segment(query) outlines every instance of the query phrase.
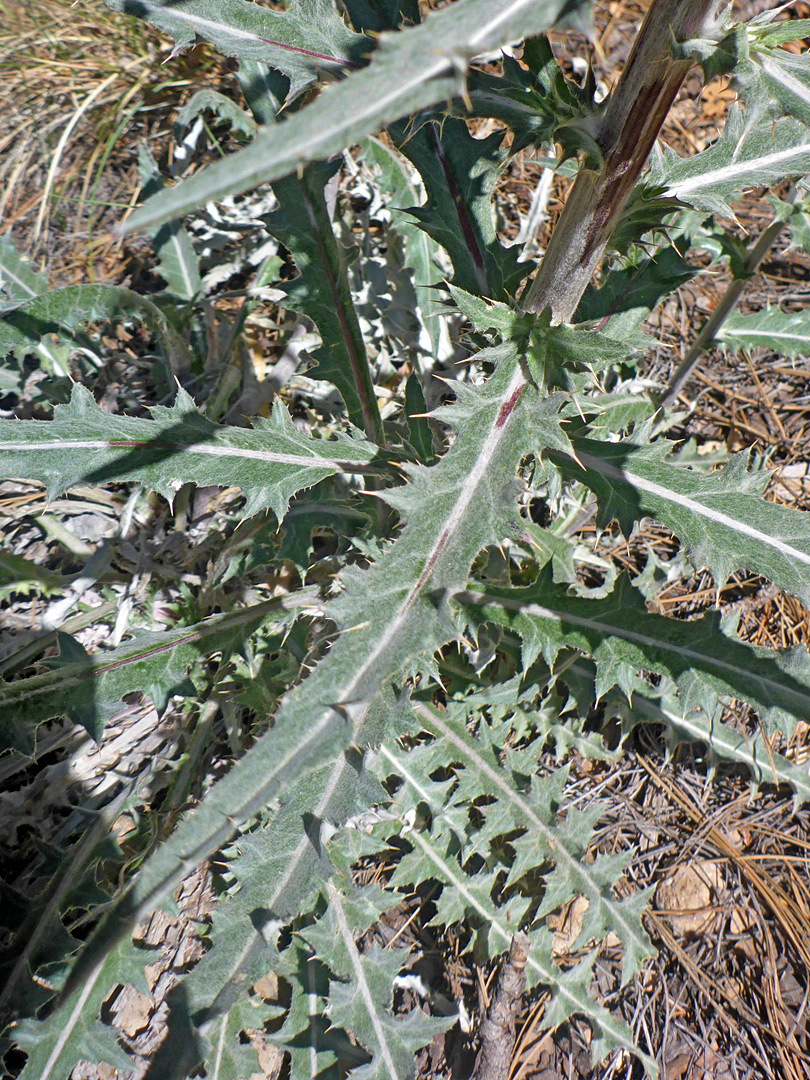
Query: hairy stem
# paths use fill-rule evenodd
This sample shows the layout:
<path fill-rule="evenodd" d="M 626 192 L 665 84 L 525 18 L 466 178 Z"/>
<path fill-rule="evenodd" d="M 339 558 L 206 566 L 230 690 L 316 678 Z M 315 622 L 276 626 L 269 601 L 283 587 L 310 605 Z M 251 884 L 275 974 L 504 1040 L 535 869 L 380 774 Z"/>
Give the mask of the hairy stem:
<path fill-rule="evenodd" d="M 601 171 L 581 169 L 533 283 L 522 306 L 534 314 L 550 306 L 553 324 L 558 325 L 570 320 L 601 259 L 604 249 L 648 156 L 676 94 L 694 61 L 673 56 L 673 43 L 711 35 L 724 4 L 722 0 L 653 0 L 622 74 L 599 124 L 596 139 L 604 157 Z"/>

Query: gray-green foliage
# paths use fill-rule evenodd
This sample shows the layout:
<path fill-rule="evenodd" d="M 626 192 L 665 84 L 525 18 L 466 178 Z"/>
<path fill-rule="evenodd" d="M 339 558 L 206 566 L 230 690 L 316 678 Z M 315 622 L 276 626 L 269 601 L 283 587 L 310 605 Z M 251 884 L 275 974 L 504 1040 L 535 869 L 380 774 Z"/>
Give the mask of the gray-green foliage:
<path fill-rule="evenodd" d="M 712 214 L 725 215 L 740 191 L 810 170 L 810 118 L 794 99 L 810 81 L 806 57 L 779 53 L 779 27 L 762 20 L 683 45 L 686 54 L 735 75 L 745 95 L 716 144 L 689 161 L 658 154 L 628 211 L 617 259 L 582 298 L 577 325 L 558 326 L 520 311 L 521 283 L 532 268 L 497 236 L 491 193 L 507 159 L 502 132 L 478 139 L 463 117 L 495 117 L 512 129 L 516 146 L 554 141 L 591 170 L 603 160 L 592 87 L 567 84 L 541 32 L 558 22 L 587 21 L 587 4 L 527 0 L 459 0 L 420 22 L 415 2 L 347 0 L 297 0 L 281 12 L 235 0 L 106 0 L 111 7 L 144 16 L 186 48 L 199 35 L 241 62 L 240 85 L 253 116 L 211 93 L 188 105 L 182 124 L 209 109 L 249 144 L 174 186 L 163 186 L 155 159 L 141 151 L 141 176 L 154 193 L 126 227 L 148 229 L 166 288 L 152 299 L 107 286 L 49 290 L 5 237 L 0 242 L 0 349 L 16 366 L 58 343 L 67 350 L 102 321 L 140 322 L 153 336 L 158 359 L 188 384 L 147 416 L 109 415 L 81 385 L 47 420 L 0 420 L 2 476 L 43 483 L 50 499 L 76 484 L 142 485 L 171 502 L 190 485 L 238 488 L 240 523 L 207 568 L 206 596 L 217 595 L 223 613 L 165 630 L 143 628 L 110 650 L 90 651 L 63 633 L 59 653 L 3 690 L 4 743 L 31 753 L 40 723 L 65 714 L 96 737 L 125 694 L 141 689 L 161 711 L 175 693 L 218 702 L 235 691 L 254 716 L 247 749 L 216 782 L 203 784 L 199 802 L 107 902 L 83 948 L 47 905 L 66 939 L 50 1005 L 11 1031 L 28 1058 L 23 1078 L 65 1077 L 79 1058 L 120 1064 L 127 1058 L 100 1010 L 115 984 L 141 982 L 145 956 L 131 944 L 132 929 L 200 862 L 218 853 L 226 865 L 203 959 L 172 994 L 163 1076 L 234 1076 L 256 1070 L 246 1032 L 257 1032 L 288 1054 L 291 1076 L 413 1077 L 416 1052 L 454 1024 L 453 1017 L 393 1011 L 393 981 L 410 963 L 406 950 L 361 947 L 362 934 L 406 893 L 429 886 L 435 925 L 459 924 L 480 962 L 493 963 L 518 928 L 529 933 L 528 983 L 552 990 L 545 1021 L 552 1027 L 577 1012 L 591 1024 L 595 1058 L 627 1050 L 653 1072 L 655 1051 L 591 996 L 594 951 L 610 932 L 621 950 L 620 984 L 634 977 L 653 950 L 641 922 L 647 894 L 614 892 L 632 853 L 593 853 L 600 808 L 567 806 L 568 755 L 612 756 L 585 721 L 597 701 L 626 735 L 636 723 L 661 723 L 670 742 L 704 741 L 712 757 L 747 767 L 753 784 L 775 781 L 810 799 L 806 773 L 772 750 L 767 737 L 810 719 L 810 666 L 805 652 L 753 649 L 716 615 L 686 624 L 648 612 L 645 574 L 618 577 L 568 526 L 581 514 L 631 535 L 645 517 L 667 525 L 695 566 L 709 568 L 719 589 L 736 570 L 755 571 L 806 602 L 810 544 L 808 516 L 764 500 L 767 475 L 741 454 L 714 471 L 676 448 L 632 377 L 645 344 L 642 319 L 696 270 L 683 255 L 699 235 L 723 257 Z M 282 243 L 296 272 L 278 281 L 281 257 L 267 257 L 220 349 L 200 347 L 206 329 L 194 233 L 178 216 L 269 180 L 277 203 L 255 226 Z M 305 405 L 294 420 L 282 400 L 249 427 L 217 423 L 238 388 L 227 380 L 245 319 L 272 285 L 272 296 L 311 337 L 310 380 L 326 380 L 339 391 L 345 415 L 336 423 L 331 399 L 298 387 Z M 420 377 L 433 370 L 453 393 L 422 417 L 437 395 L 430 380 L 371 368 L 373 323 L 358 316 L 371 283 L 394 308 L 403 270 L 412 277 Z M 333 180 L 358 168 L 392 203 L 383 250 L 354 252 L 351 213 L 334 200 Z M 728 349 L 760 343 L 795 357 L 809 336 L 804 317 L 769 311 L 728 320 L 719 338 Z M 559 963 L 545 918 L 578 895 L 587 901 L 575 965 Z M 275 574 L 289 562 L 320 586 L 260 603 L 238 575 Z M 719 718 L 730 698 L 749 702 L 766 727 L 746 739 Z M 501 76 L 483 71 L 475 58 L 529 35 L 522 63 L 508 57 Z M 312 524 L 333 524 L 337 549 L 326 579 L 312 552 Z M 446 369 L 440 319 L 465 329 L 466 366 Z M 361 884 L 356 865 L 383 852 L 393 872 L 385 883 Z M 269 1004 L 251 988 L 271 971 L 287 989 Z M 540 529 L 528 511 L 534 499 L 546 500 L 552 520 Z M 15 993 L 34 993 L 34 972 L 15 967 Z M 594 566 L 609 570 L 601 586 L 585 590 L 581 574 Z M 255 378 L 243 350 L 240 408 Z M 212 353 L 225 373 L 209 402 Z M 280 668 L 267 641 L 301 660 Z M 372 134 L 359 158 L 333 156 Z M 796 243 L 808 231 L 789 208 Z M 672 235 L 650 259 L 654 236 Z M 303 93 L 327 82 L 312 102 Z"/>

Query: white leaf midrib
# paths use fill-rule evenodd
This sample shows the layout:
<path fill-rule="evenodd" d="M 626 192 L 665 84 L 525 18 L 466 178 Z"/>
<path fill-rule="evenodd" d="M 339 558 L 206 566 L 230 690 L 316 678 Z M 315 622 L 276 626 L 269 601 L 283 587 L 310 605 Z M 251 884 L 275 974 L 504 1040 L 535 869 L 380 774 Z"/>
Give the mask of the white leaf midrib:
<path fill-rule="evenodd" d="M 688 510 L 694 519 L 706 519 L 773 549 L 788 558 L 810 567 L 810 554 L 803 551 L 737 518 L 732 517 L 706 504 L 642 476 L 638 473 L 620 468 L 584 451 L 578 451 L 577 456 L 582 465 L 602 475 L 620 480 L 632 487 Z"/>
<path fill-rule="evenodd" d="M 634 926 L 624 916 L 618 903 L 609 903 L 600 887 L 588 874 L 587 867 L 569 853 L 565 845 L 557 840 L 553 830 L 542 821 L 525 799 L 520 796 L 508 782 L 449 726 L 428 707 L 420 704 L 415 709 L 423 718 L 429 726 L 438 729 L 444 739 L 451 743 L 466 756 L 474 768 L 481 772 L 519 811 L 535 831 L 541 835 L 554 855 L 556 862 L 564 866 L 569 879 L 576 879 L 588 894 L 595 906 L 607 908 L 612 916 L 623 929 L 625 943 L 633 941 L 637 950 L 646 951 L 647 945 Z"/>
<path fill-rule="evenodd" d="M 40 439 L 35 442 L 0 442 L 0 452 L 31 453 L 44 453 L 50 450 L 61 455 L 70 450 L 120 451 L 124 453 L 167 446 L 184 455 L 193 455 L 261 461 L 267 463 L 288 465 L 300 468 L 330 468 L 338 471 L 361 469 L 368 459 L 364 457 L 357 460 L 290 454 L 228 446 L 214 443 L 174 443 L 157 433 L 153 443 L 141 436 L 128 439 L 126 435 L 104 439 L 64 439 L 57 437 L 50 443 Z M 134 443 L 135 445 L 117 445 L 121 443 Z"/>
<path fill-rule="evenodd" d="M 733 185 L 748 176 L 767 176 L 770 171 L 778 167 L 782 174 L 790 171 L 787 167 L 793 160 L 810 155 L 810 141 L 790 148 L 731 163 L 722 167 L 707 171 L 697 176 L 674 182 L 666 189 L 665 196 L 689 200 L 689 196 L 708 188 Z M 797 164 L 798 171 L 805 171 L 805 169 Z M 765 183 L 764 178 L 756 182 Z"/>
<path fill-rule="evenodd" d="M 367 981 L 361 958 L 345 915 L 338 891 L 331 880 L 327 885 L 327 893 L 338 923 L 339 931 L 351 963 L 357 987 L 359 991 L 367 1014 L 370 1019 L 381 1057 L 391 1080 L 401 1080 L 389 1049 L 385 1031 Z"/>

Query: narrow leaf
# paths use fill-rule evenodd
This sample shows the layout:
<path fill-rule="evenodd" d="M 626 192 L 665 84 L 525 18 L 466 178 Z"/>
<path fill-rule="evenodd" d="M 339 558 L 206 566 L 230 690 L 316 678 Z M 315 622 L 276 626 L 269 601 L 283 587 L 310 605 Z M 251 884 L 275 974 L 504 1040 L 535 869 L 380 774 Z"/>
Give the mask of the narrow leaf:
<path fill-rule="evenodd" d="M 520 264 L 515 249 L 503 247 L 496 237 L 492 193 L 505 159 L 502 133 L 495 133 L 484 139 L 474 139 L 463 119 L 443 118 L 441 123 L 434 121 L 423 124 L 414 132 L 404 124 L 389 131 L 401 151 L 421 174 L 427 197 L 424 205 L 408 207 L 408 211 L 435 242 L 445 248 L 453 264 L 454 271 L 453 284 L 472 294 L 500 300 L 513 296 L 519 283 L 531 269 L 531 263 Z"/>
<path fill-rule="evenodd" d="M 786 178 L 810 173 L 810 129 L 795 119 L 783 118 L 774 123 L 766 114 L 747 124 L 743 110 L 735 106 L 730 109 L 725 128 L 716 142 L 704 151 L 688 159 L 681 159 L 671 149 L 657 159 L 648 177 L 651 183 L 662 186 L 666 197 L 675 198 L 706 212 L 729 218 L 734 216 L 729 204 L 751 187 L 772 186 Z"/>
<path fill-rule="evenodd" d="M 338 939 L 349 957 L 351 968 L 350 978 L 343 982 L 331 981 L 328 1011 L 333 1023 L 341 1026 L 351 1033 L 372 1056 L 373 1061 L 352 1073 L 356 1080 L 409 1080 L 416 1075 L 415 1052 L 455 1022 L 455 1018 L 443 1019 L 427 1018 L 418 1007 L 404 1017 L 394 1017 L 390 1007 L 393 995 L 394 981 L 403 963 L 396 950 L 381 950 L 376 944 L 363 955 L 358 950 L 345 908 L 345 900 L 331 881 L 328 888 L 330 906 L 333 913 Z"/>
<path fill-rule="evenodd" d="M 199 262 L 193 248 L 190 236 L 180 221 L 166 223 L 150 231 L 154 252 L 158 261 L 157 271 L 166 283 L 167 290 L 181 300 L 190 300 L 196 296 L 201 287 Z M 163 181 L 159 168 L 147 146 L 143 143 L 139 147 L 139 173 L 143 196 L 148 197 L 162 189 Z"/>
<path fill-rule="evenodd" d="M 52 717 L 65 716 L 84 727 L 93 739 L 99 740 L 106 721 L 119 706 L 124 695 L 138 691 L 150 696 L 158 712 L 163 712 L 169 696 L 194 691 L 187 672 L 194 662 L 216 650 L 231 651 L 271 613 L 280 614 L 280 602 L 274 600 L 242 611 L 215 616 L 193 627 L 163 632 L 142 632 L 115 650 L 90 654 L 66 635 L 59 635 L 63 656 L 52 662 L 52 671 L 5 683 L 0 688 L 0 743 L 4 749 L 10 746 L 29 754 L 33 751 L 36 726 Z"/>
<path fill-rule="evenodd" d="M 764 784 L 791 787 L 794 793 L 794 803 L 797 807 L 810 801 L 810 779 L 806 766 L 792 762 L 773 750 L 765 733 L 759 729 L 749 734 L 736 725 L 721 723 L 716 714 L 697 710 L 688 712 L 678 707 L 676 702 L 653 700 L 642 693 L 634 693 L 625 726 L 629 728 L 639 721 L 665 725 L 667 742 L 671 744 L 701 742 L 706 746 L 713 760 L 744 766 L 749 773 L 752 785 L 757 788 Z"/>
<path fill-rule="evenodd" d="M 148 299 L 124 288 L 113 286 L 84 284 L 45 292 L 30 299 L 0 310 L 0 357 L 13 353 L 20 357 L 35 352 L 44 336 L 50 334 L 65 337 L 63 330 L 71 331 L 88 323 L 103 321 L 127 321 L 139 319 L 157 335 L 169 359 L 186 357 L 186 347 L 161 310 Z"/>
<path fill-rule="evenodd" d="M 630 696 L 638 670 L 669 676 L 681 690 L 683 709 L 701 708 L 711 715 L 719 696 L 738 697 L 750 702 L 766 718 L 801 720 L 810 719 L 810 657 L 803 648 L 782 652 L 757 648 L 737 639 L 729 625 L 722 623 L 717 613 L 689 623 L 647 613 L 644 600 L 623 577 L 609 596 L 599 600 L 590 600 L 567 594 L 543 573 L 535 584 L 519 591 L 488 588 L 485 595 L 468 594 L 458 597 L 466 609 L 474 609 L 476 622 L 491 620 L 514 630 L 524 642 L 524 665 L 527 669 L 539 654 L 552 670 L 559 651 L 566 646 L 593 656 L 597 663 L 596 693 L 598 697 L 617 684 Z"/>
<path fill-rule="evenodd" d="M 370 570 L 346 573 L 344 596 L 327 611 L 345 630 L 311 674 L 282 701 L 272 727 L 209 792 L 164 845 L 147 860 L 138 877 L 110 911 L 71 972 L 68 989 L 77 984 L 112 944 L 181 879 L 186 869 L 214 852 L 279 793 L 280 785 L 327 762 L 335 763 L 350 746 L 377 745 L 397 720 L 390 710 L 374 710 L 373 704 L 410 663 L 424 660 L 456 633 L 449 611 L 434 598 L 463 585 L 478 551 L 521 528 L 513 494 L 518 464 L 533 448 L 547 444 L 564 451 L 568 445 L 555 415 L 560 402 L 552 396 L 542 400 L 520 371 L 516 348 L 510 344 L 487 355 L 500 361 L 489 381 L 476 389 L 459 383 L 459 401 L 437 414 L 458 429 L 458 437 L 442 460 L 432 468 L 415 467 L 409 488 L 384 493 L 406 520 L 402 533 Z M 319 798 L 327 800 L 340 774 L 336 767 Z"/>
<path fill-rule="evenodd" d="M 343 397 L 351 421 L 379 444 L 383 441 L 381 421 L 372 383 L 365 347 L 346 272 L 346 258 L 334 234 L 324 195 L 325 184 L 337 172 L 338 164 L 318 165 L 306 167 L 301 175 L 278 181 L 273 187 L 280 207 L 263 218 L 267 230 L 288 246 L 300 275 L 283 288 L 286 306 L 312 318 L 321 334 L 322 344 L 314 353 L 317 365 L 310 375 L 333 382 Z"/>

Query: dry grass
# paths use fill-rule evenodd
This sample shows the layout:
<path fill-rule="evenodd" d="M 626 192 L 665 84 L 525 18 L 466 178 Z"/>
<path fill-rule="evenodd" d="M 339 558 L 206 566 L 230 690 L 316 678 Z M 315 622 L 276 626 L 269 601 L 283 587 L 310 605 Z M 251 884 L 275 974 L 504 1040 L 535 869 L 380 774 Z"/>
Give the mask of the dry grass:
<path fill-rule="evenodd" d="M 54 282 L 61 285 L 121 279 L 126 254 L 108 232 L 133 206 L 139 193 L 136 157 L 139 139 L 159 146 L 179 104 L 206 79 L 225 79 L 225 62 L 203 47 L 171 61 L 171 44 L 139 20 L 113 13 L 99 0 L 71 4 L 69 0 L 0 0 L 0 231 L 9 232 L 37 266 L 47 268 Z"/>

